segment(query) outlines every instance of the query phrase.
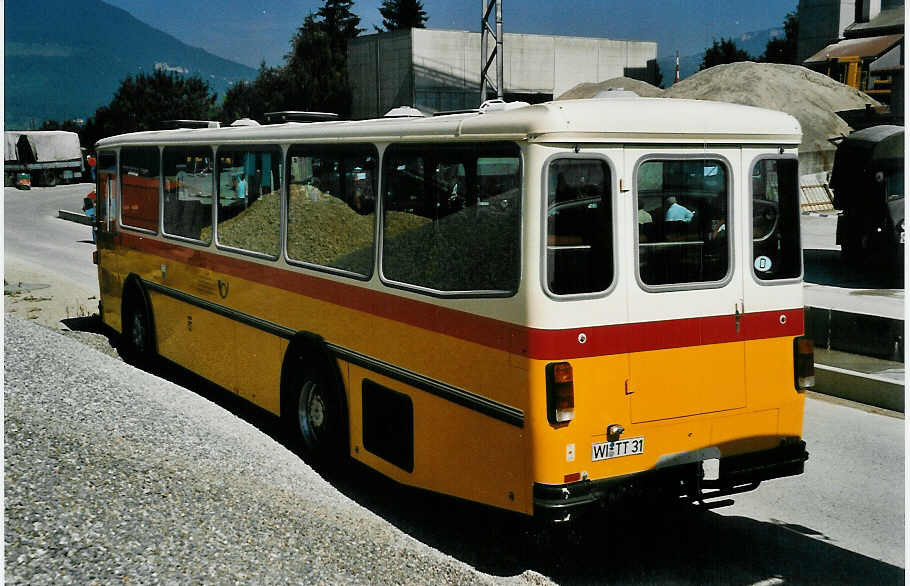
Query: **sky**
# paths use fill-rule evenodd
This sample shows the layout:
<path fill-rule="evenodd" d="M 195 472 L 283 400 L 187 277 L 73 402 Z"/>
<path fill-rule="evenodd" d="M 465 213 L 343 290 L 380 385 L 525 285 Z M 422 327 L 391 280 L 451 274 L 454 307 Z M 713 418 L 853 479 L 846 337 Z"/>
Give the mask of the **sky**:
<path fill-rule="evenodd" d="M 502 0 L 504 32 L 611 38 L 621 40 L 657 41 L 659 58 L 679 50 L 681 56 L 699 53 L 716 38 L 736 36 L 744 33 L 782 26 L 786 14 L 796 10 L 799 0 L 654 0 L 650 2 L 620 0 Z M 110 4 L 125 9 L 137 18 L 193 46 L 202 48 L 216 55 L 256 68 L 264 60 L 268 66 L 280 65 L 292 37 L 307 15 L 323 4 L 323 0 L 221 0 L 217 2 L 189 2 L 185 0 L 104 0 Z M 428 28 L 479 31 L 483 0 L 422 0 L 428 16 Z M 371 33 L 382 20 L 378 10 L 382 0 L 355 0 L 353 10 L 360 18 L 364 34 Z"/>

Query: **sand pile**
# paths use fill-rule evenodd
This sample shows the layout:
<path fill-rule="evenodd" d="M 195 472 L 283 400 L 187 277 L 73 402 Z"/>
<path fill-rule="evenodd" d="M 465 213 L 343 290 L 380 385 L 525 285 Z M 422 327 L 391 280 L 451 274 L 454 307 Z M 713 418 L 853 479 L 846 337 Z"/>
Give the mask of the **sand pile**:
<path fill-rule="evenodd" d="M 793 65 L 741 62 L 717 66 L 698 73 L 674 85 L 664 93 L 665 97 L 722 101 L 782 111 L 794 116 L 800 123 L 803 131 L 803 141 L 800 147 L 801 174 L 831 170 L 835 147 L 827 139 L 849 134 L 851 129 L 835 112 L 864 108 L 866 104 L 879 105 L 876 101 L 862 92 L 804 67 Z"/>

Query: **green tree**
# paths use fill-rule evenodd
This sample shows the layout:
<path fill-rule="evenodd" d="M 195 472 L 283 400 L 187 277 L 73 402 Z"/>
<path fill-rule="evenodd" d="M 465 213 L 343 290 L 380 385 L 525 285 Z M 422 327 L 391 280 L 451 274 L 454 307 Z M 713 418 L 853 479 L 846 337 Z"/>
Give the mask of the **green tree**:
<path fill-rule="evenodd" d="M 382 24 L 382 28 L 376 26 L 377 32 L 400 30 L 414 28 L 425 28 L 425 24 L 427 20 L 427 15 L 420 0 L 383 0 L 382 4 L 379 8 L 380 13 L 383 18 Z"/>
<path fill-rule="evenodd" d="M 262 121 L 266 112 L 294 109 L 302 107 L 294 104 L 292 94 L 294 90 L 291 79 L 285 67 L 268 67 L 262 62 L 256 79 L 251 82 L 241 81 L 234 84 L 227 90 L 221 109 L 220 120 L 228 125 L 239 118 L 249 118 L 255 120 Z"/>
<path fill-rule="evenodd" d="M 798 15 L 795 11 L 787 14 L 784 23 L 784 30 L 785 34 L 783 38 L 775 38 L 768 41 L 764 54 L 760 58 L 761 62 L 792 64 L 798 64 L 797 59 L 798 28 Z"/>
<path fill-rule="evenodd" d="M 711 47 L 707 49 L 701 63 L 700 70 L 704 70 L 717 65 L 745 61 L 754 60 L 751 56 L 743 50 L 736 46 L 733 40 L 721 38 L 719 42 L 715 39 Z"/>
<path fill-rule="evenodd" d="M 123 80 L 110 103 L 97 109 L 93 117 L 89 119 L 80 135 L 84 144 L 91 144 L 102 138 L 122 133 L 158 129 L 162 121 L 177 119 L 212 119 L 218 114 L 215 104 L 217 96 L 206 82 L 197 76 L 187 77 L 158 70 L 153 73 L 130 76 Z"/>

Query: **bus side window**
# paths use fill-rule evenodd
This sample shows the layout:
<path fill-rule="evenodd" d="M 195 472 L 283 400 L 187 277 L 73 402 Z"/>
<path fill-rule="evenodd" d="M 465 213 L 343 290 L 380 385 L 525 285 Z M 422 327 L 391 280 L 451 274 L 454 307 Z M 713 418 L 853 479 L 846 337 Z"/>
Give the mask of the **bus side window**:
<path fill-rule="evenodd" d="M 377 156 L 373 145 L 352 144 L 343 146 L 307 145 L 292 146 L 288 153 L 289 182 L 288 193 L 287 256 L 292 261 L 367 277 L 372 274 L 374 252 L 376 175 L 375 170 Z"/>
<path fill-rule="evenodd" d="M 218 245 L 261 254 L 277 258 L 280 247 L 281 181 L 282 183 L 281 150 L 279 146 L 232 146 L 219 147 L 215 171 L 218 189 L 216 238 Z M 210 230 L 202 229 L 206 239 Z"/>
<path fill-rule="evenodd" d="M 472 144 L 391 145 L 383 158 L 384 190 L 382 274 L 385 279 L 404 285 L 438 292 L 472 295 L 482 294 L 499 295 L 509 294 L 517 289 L 520 272 L 520 195 L 521 159 L 517 146 L 509 143 Z"/>
<path fill-rule="evenodd" d="M 163 230 L 165 234 L 187 238 L 206 244 L 211 243 L 212 205 L 214 191 L 213 176 L 209 165 L 214 156 L 210 147 L 191 147 L 177 146 L 164 148 L 163 154 L 164 216 Z"/>
<path fill-rule="evenodd" d="M 120 153 L 121 221 L 124 226 L 157 232 L 159 215 L 159 151 L 157 147 L 124 147 Z"/>

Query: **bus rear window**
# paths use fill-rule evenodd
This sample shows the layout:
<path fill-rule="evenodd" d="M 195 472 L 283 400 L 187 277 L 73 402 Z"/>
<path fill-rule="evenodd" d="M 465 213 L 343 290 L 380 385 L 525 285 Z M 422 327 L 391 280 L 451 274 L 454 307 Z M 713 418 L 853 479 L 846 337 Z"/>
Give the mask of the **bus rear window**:
<path fill-rule="evenodd" d="M 681 159 L 677 160 L 647 160 L 640 165 L 637 175 L 638 260 L 640 280 L 645 286 L 717 282 L 725 279 L 730 270 L 730 214 L 727 167 L 719 160 Z"/>
<path fill-rule="evenodd" d="M 800 223 L 799 219 L 798 164 L 796 159 L 766 159 L 757 161 L 752 171 L 753 267 L 755 276 L 761 280 L 771 280 L 797 278 L 801 273 L 801 251 L 799 231 Z"/>
<path fill-rule="evenodd" d="M 613 270 L 611 174 L 609 166 L 603 160 L 568 158 L 551 161 L 548 170 L 548 204 L 547 208 L 546 279 L 548 291 L 557 295 L 583 294 L 605 291 L 613 281 Z"/>
<path fill-rule="evenodd" d="M 452 145 L 393 145 L 385 152 L 384 163 L 382 274 L 386 280 L 443 293 L 482 294 L 506 294 L 517 290 L 520 271 L 520 200 L 521 173 L 520 154 L 517 145 L 500 143 Z"/>

